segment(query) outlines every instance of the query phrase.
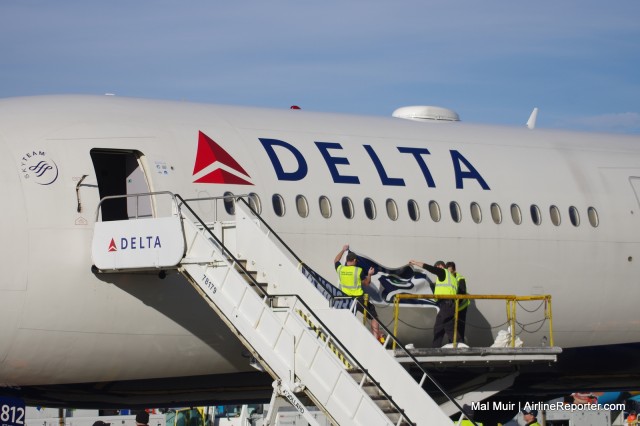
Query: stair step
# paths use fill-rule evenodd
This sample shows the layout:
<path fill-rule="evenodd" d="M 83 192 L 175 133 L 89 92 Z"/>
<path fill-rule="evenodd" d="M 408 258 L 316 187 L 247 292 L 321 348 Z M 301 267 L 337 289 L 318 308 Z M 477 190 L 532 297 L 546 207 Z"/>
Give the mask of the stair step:
<path fill-rule="evenodd" d="M 349 369 L 347 371 L 356 382 L 361 383 L 363 378 L 365 377 L 365 373 L 360 370 L 356 369 Z M 376 382 L 371 380 L 371 378 L 367 377 L 366 376 L 363 386 L 376 386 L 380 384 Z"/>
<path fill-rule="evenodd" d="M 256 284 L 265 290 L 268 286 L 268 282 L 262 282 L 258 280 L 258 271 L 251 271 L 246 269 L 247 260 L 239 260 L 235 266 L 235 270 L 239 272 L 244 278 L 247 283 L 251 286 L 255 286 Z M 239 264 L 241 264 L 245 269 L 242 269 Z"/>

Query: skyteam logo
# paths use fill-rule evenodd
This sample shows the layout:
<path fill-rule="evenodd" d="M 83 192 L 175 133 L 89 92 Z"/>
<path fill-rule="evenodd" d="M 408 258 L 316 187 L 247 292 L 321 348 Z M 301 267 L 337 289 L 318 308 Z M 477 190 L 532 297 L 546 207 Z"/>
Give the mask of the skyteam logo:
<path fill-rule="evenodd" d="M 198 146 L 193 173 L 194 183 L 234 184 L 243 185 L 254 185 L 246 179 L 252 179 L 235 159 L 214 141 L 202 132 L 199 132 Z"/>
<path fill-rule="evenodd" d="M 21 171 L 25 179 L 28 179 L 40 185 L 49 185 L 56 181 L 58 176 L 58 168 L 55 162 L 46 155 L 45 151 L 33 151 L 25 154 L 21 159 Z"/>

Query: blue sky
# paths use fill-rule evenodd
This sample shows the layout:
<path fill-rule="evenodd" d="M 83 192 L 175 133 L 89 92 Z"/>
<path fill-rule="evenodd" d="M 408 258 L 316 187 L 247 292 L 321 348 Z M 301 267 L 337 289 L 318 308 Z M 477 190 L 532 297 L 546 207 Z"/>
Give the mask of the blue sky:
<path fill-rule="evenodd" d="M 98 94 L 283 108 L 296 104 L 307 110 L 389 116 L 395 108 L 408 105 L 439 105 L 458 111 L 463 121 L 493 124 L 524 125 L 534 106 L 539 108 L 538 127 L 604 131 L 640 134 L 640 0 L 493 1 L 467 0 L 456 1 L 398 0 L 307 1 L 123 0 L 1 0 L 0 5 L 0 97 L 68 93 Z"/>

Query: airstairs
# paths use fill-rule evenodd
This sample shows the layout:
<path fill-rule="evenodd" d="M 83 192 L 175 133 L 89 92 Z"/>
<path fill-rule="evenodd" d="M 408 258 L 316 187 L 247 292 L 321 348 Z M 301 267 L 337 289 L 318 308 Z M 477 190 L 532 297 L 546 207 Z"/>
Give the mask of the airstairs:
<path fill-rule="evenodd" d="M 274 390 L 271 407 L 278 407 L 278 401 L 287 401 L 304 416 L 306 409 L 301 399 L 310 400 L 337 425 L 437 425 L 454 424 L 447 415 L 422 388 L 427 372 L 418 383 L 386 348 L 378 342 L 349 309 L 335 309 L 302 272 L 300 261 L 241 197 L 236 203 L 234 220 L 207 223 L 200 218 L 192 205 L 200 200 L 185 201 L 179 195 L 160 193 L 172 199 L 172 213 L 166 217 L 102 222 L 96 221 L 92 251 L 95 267 L 101 272 L 110 273 L 177 268 L 273 378 Z M 304 417 L 311 425 L 316 424 L 314 417 Z"/>

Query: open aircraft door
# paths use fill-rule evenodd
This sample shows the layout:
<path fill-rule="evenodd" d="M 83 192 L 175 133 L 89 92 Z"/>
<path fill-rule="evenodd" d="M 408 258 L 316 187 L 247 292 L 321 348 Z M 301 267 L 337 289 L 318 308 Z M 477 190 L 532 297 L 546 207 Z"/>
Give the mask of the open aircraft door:
<path fill-rule="evenodd" d="M 100 198 L 132 194 L 151 193 L 151 189 L 143 163 L 143 155 L 140 151 L 130 150 L 108 149 L 93 148 L 90 152 L 96 174 Z M 101 208 L 102 221 L 124 220 L 135 218 L 154 217 L 154 203 L 151 195 L 138 197 L 125 197 L 108 200 L 102 203 Z"/>
<path fill-rule="evenodd" d="M 185 252 L 185 243 L 180 216 L 176 212 L 176 202 L 173 194 L 166 192 L 153 194 L 145 170 L 142 152 L 132 150 L 92 149 L 91 155 L 95 170 L 101 202 L 94 229 L 92 245 L 92 257 L 94 266 L 103 271 L 154 267 L 159 268 L 175 267 L 181 260 Z M 160 207 L 156 207 L 156 201 L 164 202 Z M 170 210 L 165 211 L 165 205 L 169 206 Z M 156 200 L 159 195 L 163 199 Z"/>

